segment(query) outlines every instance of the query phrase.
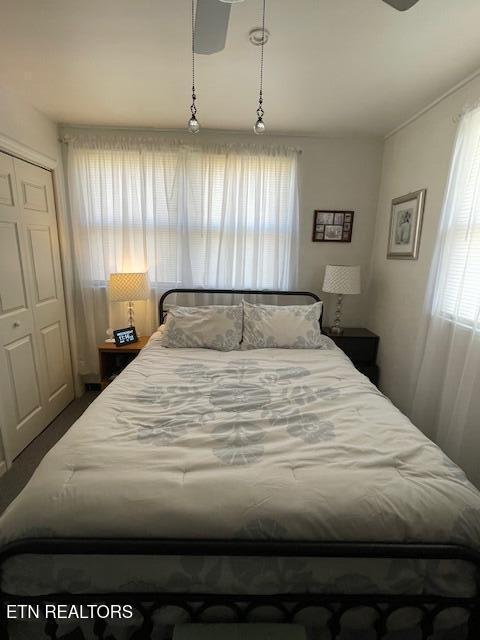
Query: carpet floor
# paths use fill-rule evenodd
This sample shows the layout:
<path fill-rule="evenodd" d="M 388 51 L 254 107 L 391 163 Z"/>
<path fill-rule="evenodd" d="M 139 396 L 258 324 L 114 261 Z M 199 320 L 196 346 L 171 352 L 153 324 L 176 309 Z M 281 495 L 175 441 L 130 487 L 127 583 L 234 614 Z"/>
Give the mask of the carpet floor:
<path fill-rule="evenodd" d="M 42 433 L 30 443 L 14 461 L 10 469 L 0 477 L 0 513 L 2 513 L 10 503 L 20 492 L 27 483 L 37 466 L 45 455 L 68 430 L 100 392 L 94 391 L 88 391 L 82 397 L 72 401 Z"/>

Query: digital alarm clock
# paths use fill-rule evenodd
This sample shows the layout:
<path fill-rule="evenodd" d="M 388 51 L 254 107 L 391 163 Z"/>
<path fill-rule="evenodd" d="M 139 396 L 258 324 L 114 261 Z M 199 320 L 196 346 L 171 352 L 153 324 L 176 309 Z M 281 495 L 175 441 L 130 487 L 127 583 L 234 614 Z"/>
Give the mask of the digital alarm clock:
<path fill-rule="evenodd" d="M 128 344 L 137 342 L 138 340 L 135 327 L 127 327 L 129 328 L 120 329 L 113 331 L 113 334 L 115 341 L 116 346 L 123 346 Z"/>

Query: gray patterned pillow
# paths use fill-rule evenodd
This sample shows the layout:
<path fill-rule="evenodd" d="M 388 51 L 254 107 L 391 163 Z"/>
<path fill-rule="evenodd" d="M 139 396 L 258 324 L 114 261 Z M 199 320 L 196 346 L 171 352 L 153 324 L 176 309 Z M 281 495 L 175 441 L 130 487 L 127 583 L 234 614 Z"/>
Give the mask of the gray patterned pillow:
<path fill-rule="evenodd" d="M 247 349 L 266 348 L 318 348 L 322 346 L 322 336 L 319 321 L 322 310 L 323 303 L 319 302 L 309 305 L 290 305 L 286 306 L 264 305 L 256 305 L 243 301 L 244 317 L 243 342 L 243 348 Z"/>
<path fill-rule="evenodd" d="M 165 347 L 172 348 L 204 348 L 222 351 L 229 351 L 239 349 L 242 336 L 242 305 L 226 306 L 213 305 L 200 307 L 187 307 L 177 306 L 169 309 L 164 331 L 160 339 L 160 344 Z"/>

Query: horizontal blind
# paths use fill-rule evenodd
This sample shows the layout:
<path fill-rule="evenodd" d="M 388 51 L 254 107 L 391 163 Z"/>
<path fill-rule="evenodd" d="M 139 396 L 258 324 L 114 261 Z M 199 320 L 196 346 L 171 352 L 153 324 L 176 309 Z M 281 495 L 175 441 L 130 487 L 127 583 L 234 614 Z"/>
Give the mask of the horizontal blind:
<path fill-rule="evenodd" d="M 467 114 L 459 132 L 456 151 L 451 171 L 450 182 L 446 200 L 445 222 L 442 232 L 445 236 L 440 268 L 439 287 L 437 293 L 437 312 L 451 318 L 459 323 L 468 325 L 477 324 L 480 316 L 480 109 L 470 114 Z"/>

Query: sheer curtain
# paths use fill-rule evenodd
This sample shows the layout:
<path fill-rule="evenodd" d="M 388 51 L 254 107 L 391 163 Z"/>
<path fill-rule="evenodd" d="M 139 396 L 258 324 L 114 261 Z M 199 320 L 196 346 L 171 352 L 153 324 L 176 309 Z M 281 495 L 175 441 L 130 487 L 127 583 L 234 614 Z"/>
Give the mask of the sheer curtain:
<path fill-rule="evenodd" d="M 465 470 L 472 481 L 480 487 L 480 203 L 480 107 L 463 116 L 457 136 L 448 184 L 428 299 L 429 321 L 422 352 L 412 414 L 414 422 L 441 446 L 447 454 Z"/>
<path fill-rule="evenodd" d="M 84 374 L 98 371 L 96 344 L 104 339 L 109 322 L 109 311 L 106 287 L 110 272 L 148 271 L 152 289 L 151 299 L 147 305 L 146 331 L 151 332 L 156 325 L 156 299 L 160 291 L 175 286 L 288 289 L 295 285 L 297 273 L 298 225 L 297 151 L 283 148 L 234 145 L 188 145 L 163 141 L 147 136 L 86 135 L 72 139 L 68 145 L 68 177 L 74 251 L 76 300 L 78 324 L 79 371 Z"/>

